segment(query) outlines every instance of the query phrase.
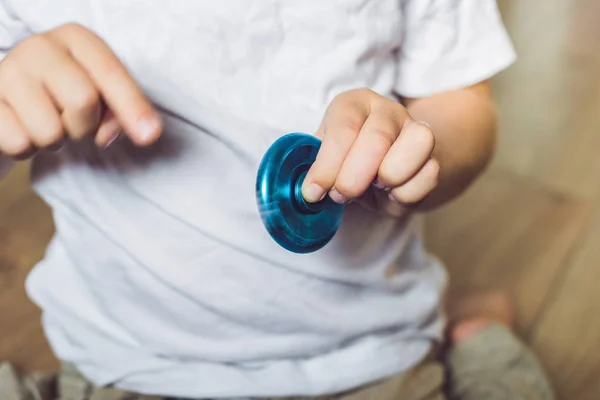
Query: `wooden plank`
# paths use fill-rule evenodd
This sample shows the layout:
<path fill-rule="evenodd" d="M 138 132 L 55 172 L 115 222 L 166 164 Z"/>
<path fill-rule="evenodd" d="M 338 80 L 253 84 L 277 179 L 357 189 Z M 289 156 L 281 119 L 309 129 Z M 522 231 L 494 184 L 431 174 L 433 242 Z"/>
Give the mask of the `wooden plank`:
<path fill-rule="evenodd" d="M 588 203 L 567 197 L 508 172 L 493 170 L 484 175 L 480 181 L 459 200 L 429 216 L 427 226 L 427 240 L 429 248 L 445 262 L 451 274 L 451 291 L 476 290 L 498 288 L 511 290 L 515 295 L 520 332 L 526 337 L 535 321 L 537 314 L 550 294 L 554 284 L 563 272 L 563 267 L 586 223 L 591 209 Z"/>
<path fill-rule="evenodd" d="M 593 0 L 536 0 L 521 2 L 510 0 L 501 0 L 508 28 L 516 46 L 519 58 L 516 64 L 493 81 L 499 108 L 501 132 L 495 166 L 532 178 L 548 186 L 573 195 L 595 198 L 600 197 L 600 186 L 597 182 L 600 175 L 600 159 L 597 155 L 600 144 L 600 54 L 597 47 L 600 34 L 600 2 Z"/>
<path fill-rule="evenodd" d="M 32 266 L 41 259 L 53 230 L 53 226 L 50 213 L 46 205 L 30 190 L 27 178 L 30 170 L 25 162 L 16 168 L 0 184 L 0 259 L 0 360 L 9 360 L 25 371 L 47 370 L 56 368 L 56 361 L 49 348 L 42 331 L 40 320 L 40 311 L 27 297 L 24 286 L 25 279 Z"/>
<path fill-rule="evenodd" d="M 590 225 L 591 229 L 568 266 L 568 272 L 561 280 L 559 289 L 543 313 L 531 336 L 531 342 L 535 351 L 543 355 L 546 367 L 560 394 L 562 399 L 593 400 L 600 398 L 600 357 L 600 317 L 598 307 L 600 292 L 598 285 L 600 279 L 600 207 Z"/>

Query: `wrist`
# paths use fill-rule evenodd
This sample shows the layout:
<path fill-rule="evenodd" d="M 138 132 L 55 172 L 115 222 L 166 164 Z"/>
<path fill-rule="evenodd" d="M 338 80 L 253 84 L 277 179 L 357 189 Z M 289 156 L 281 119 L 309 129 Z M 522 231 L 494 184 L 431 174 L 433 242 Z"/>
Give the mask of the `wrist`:
<path fill-rule="evenodd" d="M 420 212 L 429 211 L 443 205 L 462 194 L 481 174 L 489 164 L 495 151 L 497 135 L 497 122 L 494 104 L 489 89 L 485 83 L 473 87 L 457 91 L 444 93 L 427 98 L 409 100 L 406 106 L 409 113 L 416 119 L 424 122 L 430 126 L 435 140 L 435 146 L 432 156 L 440 165 L 438 185 L 413 209 Z"/>

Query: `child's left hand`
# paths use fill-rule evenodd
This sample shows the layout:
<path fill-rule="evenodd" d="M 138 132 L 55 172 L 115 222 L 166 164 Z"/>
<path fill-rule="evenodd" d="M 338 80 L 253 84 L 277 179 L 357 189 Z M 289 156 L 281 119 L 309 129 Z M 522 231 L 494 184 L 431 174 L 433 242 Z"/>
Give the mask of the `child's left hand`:
<path fill-rule="evenodd" d="M 424 199 L 437 187 L 440 165 L 432 156 L 435 145 L 434 135 L 427 125 L 414 120 L 402 105 L 366 89 L 358 89 L 340 94 L 332 101 L 316 134 L 323 142 L 315 162 L 308 173 L 303 186 L 303 194 L 307 201 L 316 202 L 328 194 L 338 204 L 362 198 L 372 186 L 379 189 L 374 193 L 378 206 L 393 216 L 401 216 Z"/>

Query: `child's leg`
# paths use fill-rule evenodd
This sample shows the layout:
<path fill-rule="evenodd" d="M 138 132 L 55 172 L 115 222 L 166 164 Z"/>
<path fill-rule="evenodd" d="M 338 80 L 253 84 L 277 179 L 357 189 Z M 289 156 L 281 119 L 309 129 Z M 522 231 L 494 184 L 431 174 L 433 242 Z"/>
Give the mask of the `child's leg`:
<path fill-rule="evenodd" d="M 513 318 L 511 304 L 505 295 L 497 293 L 461 299 L 449 305 L 449 313 L 452 321 L 449 334 L 450 348 L 446 356 L 449 381 L 448 397 L 452 399 L 469 400 L 549 400 L 554 398 L 551 387 L 535 357 L 512 332 Z"/>

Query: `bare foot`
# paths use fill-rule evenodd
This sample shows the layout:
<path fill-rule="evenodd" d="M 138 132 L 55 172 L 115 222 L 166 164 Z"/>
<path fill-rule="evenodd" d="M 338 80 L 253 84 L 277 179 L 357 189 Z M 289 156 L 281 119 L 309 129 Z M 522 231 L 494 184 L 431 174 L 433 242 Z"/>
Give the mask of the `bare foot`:
<path fill-rule="evenodd" d="M 455 297 L 451 297 L 447 303 L 447 311 L 449 319 L 448 336 L 451 345 L 458 343 L 471 337 L 490 325 L 495 323 L 500 324 L 512 329 L 514 326 L 514 314 L 512 302 L 507 293 L 496 291 Z"/>

